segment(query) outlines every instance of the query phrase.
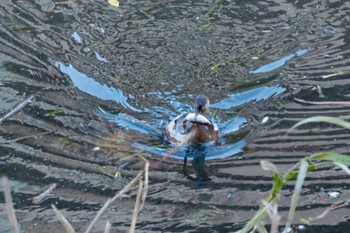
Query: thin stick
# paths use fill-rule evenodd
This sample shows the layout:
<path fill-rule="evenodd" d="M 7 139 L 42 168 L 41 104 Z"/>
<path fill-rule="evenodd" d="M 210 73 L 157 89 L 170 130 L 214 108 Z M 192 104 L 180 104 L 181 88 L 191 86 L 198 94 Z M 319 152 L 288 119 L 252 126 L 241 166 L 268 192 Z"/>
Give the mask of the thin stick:
<path fill-rule="evenodd" d="M 72 226 L 66 218 L 55 206 L 56 205 L 51 205 L 51 206 L 53 209 L 57 217 L 62 224 L 66 232 L 67 233 L 76 233 L 76 232 Z"/>
<path fill-rule="evenodd" d="M 187 141 L 183 141 L 185 142 L 182 142 L 174 148 L 168 152 L 168 154 L 164 157 L 163 157 L 161 161 L 164 161 L 165 160 L 170 156 L 177 151 L 184 145 L 189 142 Z"/>
<path fill-rule="evenodd" d="M 139 211 L 142 209 L 145 203 L 145 201 L 147 197 L 148 190 L 149 176 L 149 168 L 150 164 L 148 160 L 142 156 L 141 155 L 137 155 L 145 162 L 145 166 L 144 170 L 145 172 L 144 181 L 144 185 L 142 194 L 141 203 Z"/>
<path fill-rule="evenodd" d="M 8 142 L 15 142 L 26 139 L 31 138 L 32 138 L 48 134 L 50 134 L 58 131 L 56 130 L 52 131 L 44 132 L 32 135 L 26 136 L 21 137 L 9 140 Z"/>
<path fill-rule="evenodd" d="M 34 98 L 34 96 L 32 95 L 30 96 L 17 105 L 12 108 L 12 110 L 11 110 L 6 114 L 2 117 L 0 119 L 0 124 L 4 121 L 10 117 L 15 114 L 23 108 L 28 104 L 32 102 L 33 102 Z"/>
<path fill-rule="evenodd" d="M 94 225 L 103 213 L 110 205 L 112 203 L 118 198 L 122 195 L 127 192 L 134 186 L 137 181 L 139 181 L 144 173 L 144 171 L 141 171 L 135 178 L 118 193 L 111 199 L 108 199 L 101 209 L 99 211 L 85 232 L 85 233 L 89 233 Z"/>
<path fill-rule="evenodd" d="M 270 233 L 276 233 L 278 232 L 278 228 L 281 217 L 282 216 L 278 215 L 278 208 L 277 203 L 272 204 L 267 202 L 264 200 L 262 201 L 263 205 L 268 207 L 267 212 L 268 215 L 271 221 Z"/>
<path fill-rule="evenodd" d="M 317 216 L 313 217 L 309 217 L 308 219 L 310 222 L 313 221 L 318 220 L 326 216 L 329 212 L 334 210 L 340 208 L 347 206 L 350 204 L 350 200 L 349 199 L 347 200 L 343 200 L 335 203 L 329 207 L 324 210 L 324 212 Z"/>
<path fill-rule="evenodd" d="M 110 231 L 111 226 L 110 222 L 107 221 L 105 228 L 104 233 L 109 233 Z"/>
<path fill-rule="evenodd" d="M 13 207 L 13 203 L 10 191 L 10 186 L 7 177 L 3 177 L 3 184 L 5 200 L 5 205 L 7 212 L 8 217 L 10 224 L 11 232 L 14 233 L 19 233 L 18 223 L 16 218 L 15 211 Z"/>
<path fill-rule="evenodd" d="M 141 196 L 143 187 L 143 182 L 141 179 L 139 182 L 139 186 L 137 192 L 137 194 L 134 207 L 132 219 L 131 224 L 129 231 L 129 233 L 133 233 L 135 232 L 135 228 L 138 214 L 139 212 L 141 200 Z"/>
<path fill-rule="evenodd" d="M 57 185 L 58 184 L 54 183 L 48 186 L 38 195 L 32 198 L 32 203 L 35 204 L 40 204 L 44 201 L 50 196 L 52 192 L 57 186 Z"/>
<path fill-rule="evenodd" d="M 313 105 L 350 105 L 350 101 L 309 101 L 297 98 L 294 98 L 295 101 L 302 103 Z"/>

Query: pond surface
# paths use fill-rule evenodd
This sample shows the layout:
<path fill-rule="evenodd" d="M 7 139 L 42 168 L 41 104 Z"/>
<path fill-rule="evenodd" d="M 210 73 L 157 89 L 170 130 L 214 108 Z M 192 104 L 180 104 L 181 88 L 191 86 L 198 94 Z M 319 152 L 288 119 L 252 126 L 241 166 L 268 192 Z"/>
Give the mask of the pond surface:
<path fill-rule="evenodd" d="M 272 174 L 260 169 L 259 160 L 270 160 L 282 171 L 286 171 L 305 156 L 325 150 L 350 154 L 349 133 L 345 130 L 323 124 L 301 127 L 286 137 L 286 132 L 294 123 L 304 118 L 319 115 L 336 116 L 349 120 L 349 106 L 326 101 L 350 101 L 350 2 L 344 0 L 276 1 L 121 1 L 118 9 L 105 1 L 45 0 L 16 1 L 2 0 L 0 6 L 0 111 L 2 118 L 15 106 L 29 97 L 31 101 L 12 116 L 0 121 L 0 176 L 9 176 L 17 217 L 24 232 L 63 232 L 62 228 L 50 206 L 55 204 L 79 232 L 83 232 L 106 200 L 120 190 L 145 167 L 142 160 L 122 160 L 127 156 L 139 153 L 147 157 L 155 168 L 151 171 L 149 191 L 146 204 L 137 221 L 137 232 L 232 232 L 240 229 L 255 213 L 261 201 L 271 189 Z M 338 201 L 350 198 L 349 177 L 331 166 L 308 175 L 298 206 L 293 232 L 347 232 L 350 226 L 349 206 L 331 212 L 323 219 L 315 222 L 310 226 L 301 225 L 299 219 L 316 216 Z M 209 96 L 211 103 L 211 116 L 220 129 L 219 143 L 182 147 L 164 161 L 160 161 L 176 146 L 163 139 L 162 132 L 169 121 L 180 113 L 193 111 L 193 98 L 200 93 Z M 134 189 L 129 196 L 115 202 L 96 224 L 92 232 L 103 232 L 107 220 L 112 223 L 112 232 L 125 232 L 129 228 L 136 193 Z M 282 193 L 279 211 L 285 221 L 294 185 L 289 182 Z M 57 184 L 50 197 L 41 203 L 34 204 L 33 199 L 44 187 Z M 4 197 L 0 195 L 0 228 L 9 233 L 4 207 Z M 319 104 L 302 103 L 297 99 L 323 103 Z M 122 178 L 111 178 L 118 172 Z M 189 161 L 183 169 L 185 157 Z"/>

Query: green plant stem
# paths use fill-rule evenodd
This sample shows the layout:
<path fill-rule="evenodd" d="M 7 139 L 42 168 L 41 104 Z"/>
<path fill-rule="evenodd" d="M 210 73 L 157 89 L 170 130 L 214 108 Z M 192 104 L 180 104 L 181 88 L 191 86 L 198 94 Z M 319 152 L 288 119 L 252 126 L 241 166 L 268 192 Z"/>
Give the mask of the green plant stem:
<path fill-rule="evenodd" d="M 294 192 L 292 198 L 291 204 L 288 216 L 288 219 L 285 228 L 283 232 L 287 232 L 287 230 L 290 226 L 293 220 L 297 204 L 305 178 L 309 165 L 305 158 L 302 161 L 301 159 L 300 166 L 298 176 L 295 186 Z"/>
<path fill-rule="evenodd" d="M 262 218 L 266 216 L 267 212 L 267 210 L 271 207 L 268 207 L 277 203 L 279 198 L 277 196 L 270 201 L 269 200 L 268 204 L 261 208 L 260 209 L 252 219 L 246 224 L 244 228 L 236 232 L 237 233 L 245 233 L 250 232 L 250 231 Z"/>

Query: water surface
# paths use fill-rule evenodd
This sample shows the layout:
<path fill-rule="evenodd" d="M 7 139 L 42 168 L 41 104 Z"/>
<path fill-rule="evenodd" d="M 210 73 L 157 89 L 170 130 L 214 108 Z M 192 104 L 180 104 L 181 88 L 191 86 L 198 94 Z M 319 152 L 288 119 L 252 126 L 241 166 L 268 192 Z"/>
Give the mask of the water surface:
<path fill-rule="evenodd" d="M 272 174 L 261 169 L 259 163 L 261 159 L 273 161 L 280 171 L 286 171 L 305 156 L 322 151 L 349 153 L 348 131 L 322 124 L 299 128 L 287 137 L 286 132 L 297 120 L 316 115 L 336 116 L 346 118 L 349 114 L 347 107 L 340 105 L 311 105 L 295 102 L 294 97 L 310 101 L 349 101 L 349 1 L 218 1 L 121 1 L 118 9 L 103 1 L 9 1 L 0 3 L 0 112 L 2 117 L 12 108 L 32 94 L 36 100 L 0 124 L 0 176 L 9 176 L 13 190 L 12 194 L 21 228 L 28 232 L 62 232 L 62 228 L 51 208 L 54 203 L 69 220 L 78 232 L 84 231 L 104 202 L 116 193 L 144 167 L 143 162 L 135 159 L 126 163 L 121 158 L 141 152 L 156 167 L 150 174 L 150 186 L 146 204 L 138 219 L 137 232 L 232 232 L 239 229 L 251 218 L 270 189 Z M 331 204 L 349 197 L 349 181 L 345 174 L 328 167 L 309 175 L 302 192 L 293 229 L 297 232 L 346 232 L 349 228 L 349 206 L 328 213 L 327 217 L 308 226 L 300 225 L 299 219 L 318 215 Z M 219 126 L 221 135 L 218 143 L 183 147 L 166 160 L 160 161 L 175 145 L 164 140 L 162 133 L 168 121 L 180 113 L 193 111 L 193 100 L 198 93 L 208 95 L 212 105 L 210 114 Z M 106 220 L 111 221 L 114 232 L 127 232 L 136 193 L 134 189 L 129 197 L 117 202 L 104 214 L 95 228 L 95 232 L 103 232 Z M 58 184 L 51 197 L 40 204 L 33 204 L 32 199 L 43 188 L 52 183 Z M 288 183 L 282 193 L 279 211 L 282 216 L 287 216 L 293 185 Z M 0 215 L 0 226 L 8 230 L 3 210 Z M 121 179 L 112 178 L 119 171 L 123 175 Z M 2 196 L 0 206 L 5 206 Z"/>

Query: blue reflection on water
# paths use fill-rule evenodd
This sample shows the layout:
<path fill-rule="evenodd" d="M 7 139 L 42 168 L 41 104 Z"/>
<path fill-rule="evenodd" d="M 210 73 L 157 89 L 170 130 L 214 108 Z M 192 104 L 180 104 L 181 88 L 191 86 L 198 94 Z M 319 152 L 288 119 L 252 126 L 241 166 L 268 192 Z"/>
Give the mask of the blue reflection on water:
<path fill-rule="evenodd" d="M 241 152 L 246 144 L 245 139 L 235 139 L 229 135 L 236 132 L 247 124 L 248 120 L 242 116 L 236 116 L 222 123 L 216 122 L 219 125 L 220 139 L 218 143 L 211 143 L 203 144 L 205 149 L 203 151 L 206 160 L 224 158 L 235 155 Z M 109 113 L 100 108 L 99 116 L 117 124 L 119 126 L 126 129 L 131 129 L 144 134 L 154 135 L 162 139 L 165 139 L 163 131 L 165 127 L 163 120 L 177 114 L 163 107 L 156 106 L 151 109 L 144 109 L 144 112 L 150 113 L 154 117 L 149 124 L 139 120 L 131 116 L 122 113 L 116 114 Z M 270 87 L 266 86 L 259 87 L 248 91 L 229 95 L 229 97 L 218 102 L 212 105 L 213 108 L 224 109 L 228 109 L 251 102 L 263 100 L 270 98 L 285 91 L 286 89 L 278 85 Z M 164 148 L 164 144 L 160 142 L 159 146 L 149 145 L 146 143 L 133 143 L 132 145 L 137 148 L 155 154 L 165 157 L 173 146 L 166 146 L 169 148 Z M 192 106 L 177 101 L 176 97 L 172 95 L 165 97 L 166 102 L 179 112 L 189 112 L 193 111 Z M 185 157 L 192 159 L 187 149 L 194 145 L 188 144 L 170 156 L 173 158 L 182 159 Z M 156 96 L 161 94 L 159 92 L 155 92 Z"/>
<path fill-rule="evenodd" d="M 283 93 L 286 89 L 278 85 L 270 87 L 265 86 L 257 88 L 247 91 L 239 93 L 237 93 L 229 95 L 229 97 L 222 100 L 210 106 L 214 107 L 212 108 L 224 109 L 228 109 L 239 106 L 252 101 L 256 101 L 265 100 L 275 95 L 277 95 Z"/>
<path fill-rule="evenodd" d="M 96 81 L 96 80 L 77 70 L 71 65 L 66 66 L 62 63 L 57 61 L 55 64 L 58 69 L 63 73 L 67 74 L 72 81 L 78 89 L 91 95 L 104 100 L 111 100 L 116 102 L 129 109 L 134 111 L 141 112 L 141 110 L 137 109 L 130 105 L 127 101 L 127 97 L 122 94 L 124 93 L 120 90 L 112 87 L 107 86 L 106 84 L 102 84 Z"/>
<path fill-rule="evenodd" d="M 227 157 L 232 156 L 241 152 L 246 143 L 245 140 L 235 141 L 225 141 L 224 136 L 231 133 L 237 131 L 247 123 L 247 119 L 241 116 L 235 116 L 235 117 L 222 124 L 219 125 L 221 139 L 218 142 L 224 145 L 217 145 L 213 143 L 206 143 L 203 151 L 205 154 L 205 159 L 214 159 L 223 158 Z M 101 108 L 99 108 L 100 112 L 97 114 L 101 117 L 115 123 L 119 126 L 126 129 L 131 129 L 136 131 L 140 133 L 154 135 L 162 139 L 167 140 L 163 133 L 164 127 L 162 129 L 158 129 L 155 125 L 160 125 L 159 121 L 152 125 L 148 123 L 139 120 L 131 116 L 122 113 L 116 114 L 112 114 L 107 112 Z M 166 149 L 159 147 L 155 146 L 151 146 L 139 143 L 133 143 L 132 145 L 136 148 L 161 156 L 166 156 L 169 152 L 170 147 Z M 185 146 L 178 151 L 171 155 L 172 158 L 182 159 L 186 156 L 191 160 L 192 158 L 185 149 L 194 145 L 189 144 L 191 145 Z"/>
<path fill-rule="evenodd" d="M 162 138 L 163 136 L 162 132 L 155 127 L 132 117 L 122 113 L 116 114 L 112 114 L 107 112 L 101 108 L 99 108 L 100 112 L 97 114 L 102 117 L 112 122 L 114 122 L 118 124 L 118 126 L 128 129 L 132 129 L 141 133 L 146 134 L 152 134 L 157 136 L 158 137 Z"/>
<path fill-rule="evenodd" d="M 260 73 L 264 73 L 272 71 L 281 67 L 288 61 L 293 58 L 297 56 L 301 56 L 305 54 L 311 50 L 309 49 L 302 49 L 304 50 L 299 50 L 294 53 L 280 59 L 271 63 L 264 65 L 255 70 L 251 71 L 250 72 L 250 73 L 255 74 Z"/>
<path fill-rule="evenodd" d="M 110 62 L 105 58 L 100 55 L 100 54 L 95 51 L 95 53 L 96 59 L 102 62 L 106 63 Z"/>
<path fill-rule="evenodd" d="M 71 35 L 76 42 L 82 44 L 82 39 L 80 35 L 76 32 L 73 32 Z"/>
<path fill-rule="evenodd" d="M 220 136 L 226 135 L 231 133 L 237 131 L 248 122 L 246 118 L 241 116 L 237 116 L 225 122 L 220 124 L 219 127 Z"/>

